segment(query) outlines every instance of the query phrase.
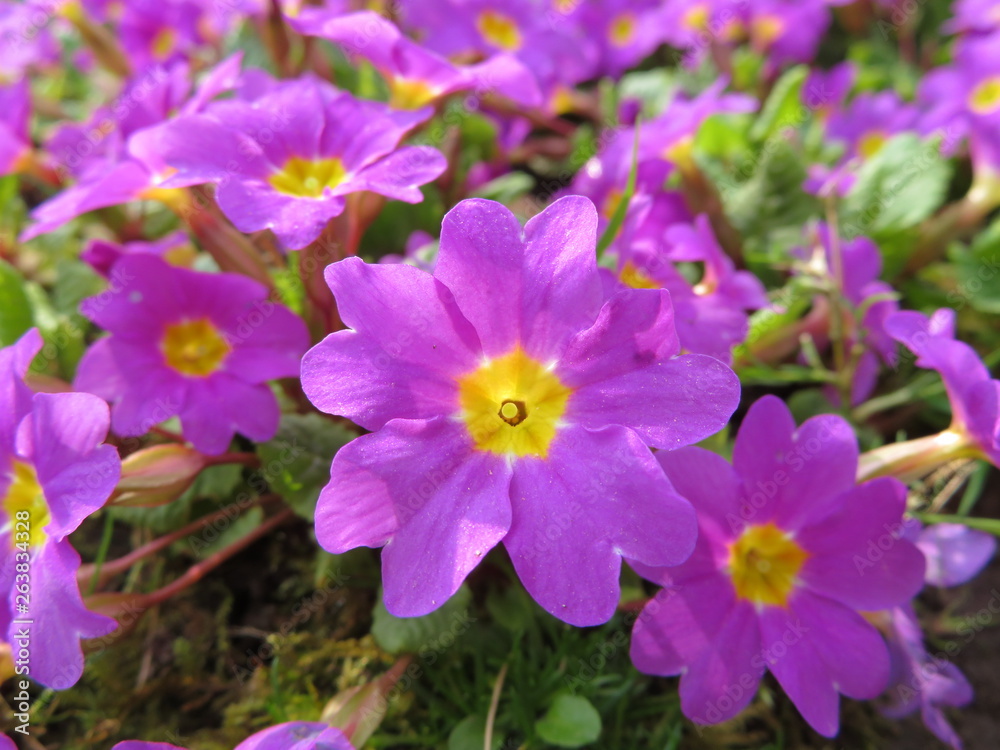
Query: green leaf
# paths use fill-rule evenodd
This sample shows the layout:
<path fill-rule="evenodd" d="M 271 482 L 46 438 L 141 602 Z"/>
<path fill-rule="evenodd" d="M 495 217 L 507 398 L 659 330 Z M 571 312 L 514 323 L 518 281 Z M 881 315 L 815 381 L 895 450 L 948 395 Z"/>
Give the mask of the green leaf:
<path fill-rule="evenodd" d="M 947 294 L 947 305 L 960 309 L 967 303 L 974 309 L 987 314 L 1000 314 L 1000 219 L 997 219 L 983 232 L 977 238 L 969 249 L 953 249 L 948 258 L 954 265 L 956 280 L 955 288 Z"/>
<path fill-rule="evenodd" d="M 474 194 L 475 196 L 507 204 L 513 203 L 516 199 L 528 193 L 534 185 L 535 181 L 531 176 L 523 172 L 514 171 L 496 178 L 477 189 Z"/>
<path fill-rule="evenodd" d="M 0 298 L 4 302 L 0 307 L 0 346 L 9 346 L 18 340 L 33 324 L 32 308 L 25 291 L 25 281 L 18 271 L 6 262 L 0 260 Z"/>
<path fill-rule="evenodd" d="M 467 586 L 463 585 L 453 596 L 438 609 L 428 615 L 412 618 L 399 618 L 392 615 L 386 610 L 381 594 L 373 612 L 372 635 L 379 646 L 387 652 L 395 654 L 407 652 L 443 651 L 452 645 L 457 637 L 466 631 L 473 620 L 467 612 L 473 596 Z"/>
<path fill-rule="evenodd" d="M 312 520 L 319 491 L 329 480 L 330 464 L 335 453 L 356 435 L 342 426 L 316 413 L 303 415 L 291 414 L 283 415 L 277 434 L 273 439 L 259 446 L 258 451 L 261 461 L 260 475 L 276 493 L 281 494 L 297 513 L 308 520 Z"/>
<path fill-rule="evenodd" d="M 599 738 L 602 726 L 600 716 L 592 704 L 583 697 L 562 693 L 557 696 L 544 716 L 536 722 L 535 728 L 540 738 L 549 743 L 558 747 L 575 748 L 594 742 Z"/>
<path fill-rule="evenodd" d="M 842 235 L 847 238 L 864 235 L 892 234 L 914 226 L 928 217 L 939 207 L 944 199 L 951 176 L 951 167 L 940 154 L 937 142 L 924 140 L 912 133 L 903 133 L 892 138 L 858 170 L 857 179 L 844 201 L 841 215 Z"/>
<path fill-rule="evenodd" d="M 643 105 L 642 111 L 644 115 L 652 117 L 662 113 L 677 92 L 679 86 L 674 72 L 666 68 L 659 68 L 652 70 L 627 73 L 622 78 L 618 87 L 618 96 L 620 100 L 631 99 L 638 99 L 642 101 Z"/>
<path fill-rule="evenodd" d="M 775 84 L 756 121 L 749 131 L 750 139 L 759 142 L 766 141 L 780 130 L 789 127 L 797 127 L 803 124 L 807 118 L 807 109 L 801 101 L 801 90 L 809 71 L 808 66 L 800 65 L 785 72 Z"/>
<path fill-rule="evenodd" d="M 770 239 L 781 227 L 793 227 L 801 238 L 801 225 L 817 214 L 820 207 L 818 199 L 803 192 L 802 185 L 807 177 L 802 153 L 784 139 L 778 139 L 755 159 L 749 161 L 743 168 L 751 173 L 743 182 L 736 182 L 730 174 L 724 179 L 714 175 L 726 212 L 735 228 L 745 236 L 762 238 L 765 245 L 772 245 Z"/>
<path fill-rule="evenodd" d="M 449 735 L 447 750 L 483 750 L 485 739 L 486 719 L 476 714 L 465 718 L 456 725 Z M 503 744 L 503 737 L 494 732 L 491 742 L 491 750 L 498 750 Z"/>

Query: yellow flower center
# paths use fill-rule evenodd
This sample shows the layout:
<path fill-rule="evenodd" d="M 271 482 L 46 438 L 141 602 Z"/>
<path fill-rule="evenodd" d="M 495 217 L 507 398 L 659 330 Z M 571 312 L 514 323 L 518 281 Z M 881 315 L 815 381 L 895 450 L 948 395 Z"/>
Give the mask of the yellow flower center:
<path fill-rule="evenodd" d="M 625 12 L 620 14 L 613 20 L 609 30 L 609 37 L 612 44 L 619 47 L 623 47 L 630 43 L 634 36 L 636 23 L 636 19 L 633 13 Z"/>
<path fill-rule="evenodd" d="M 977 114 L 986 115 L 996 112 L 1000 107 L 1000 76 L 995 76 L 981 82 L 973 91 L 970 97 L 969 104 L 970 108 Z"/>
<path fill-rule="evenodd" d="M 573 112 L 576 108 L 576 104 L 572 89 L 562 85 L 557 85 L 551 97 L 551 104 L 553 112 L 558 115 L 562 115 Z"/>
<path fill-rule="evenodd" d="M 683 16 L 681 22 L 683 26 L 692 31 L 700 31 L 708 28 L 710 16 L 708 4 L 699 4 L 686 11 Z"/>
<path fill-rule="evenodd" d="M 25 526 L 18 526 L 19 522 L 28 525 L 28 545 L 33 548 L 41 546 L 48 539 L 44 529 L 51 521 L 50 511 L 33 467 L 26 463 L 14 460 L 12 468 L 12 480 L 3 499 L 3 506 L 11 524 L 12 542 L 23 541 L 23 536 L 19 541 L 17 533 L 25 531 Z"/>
<path fill-rule="evenodd" d="M 659 289 L 662 285 L 653 279 L 644 271 L 629 261 L 625 263 L 619 274 L 619 277 L 622 283 L 632 288 L 639 289 Z"/>
<path fill-rule="evenodd" d="M 613 218 L 619 207 L 624 196 L 623 191 L 613 187 L 608 193 L 601 206 L 601 213 L 604 218 L 609 220 Z"/>
<path fill-rule="evenodd" d="M 674 164 L 685 172 L 691 172 L 695 166 L 694 155 L 694 138 L 689 134 L 678 139 L 673 143 L 665 148 L 661 155 L 663 159 Z"/>
<path fill-rule="evenodd" d="M 167 27 L 158 32 L 153 39 L 151 45 L 152 52 L 155 59 L 162 60 L 166 58 L 174 51 L 177 40 L 176 32 L 171 28 Z"/>
<path fill-rule="evenodd" d="M 880 131 L 871 131 L 862 136 L 858 143 L 858 152 L 862 158 L 869 159 L 879 152 L 887 140 L 886 134 Z"/>
<path fill-rule="evenodd" d="M 329 158 L 310 160 L 299 157 L 291 157 L 286 162 L 282 169 L 271 176 L 267 182 L 278 192 L 298 197 L 313 198 L 322 197 L 326 188 L 333 189 L 343 182 L 347 173 L 341 160 L 337 158 Z"/>
<path fill-rule="evenodd" d="M 399 109 L 419 109 L 432 101 L 437 97 L 437 93 L 433 88 L 423 81 L 414 79 L 396 78 L 391 81 L 391 94 L 390 103 L 392 107 Z"/>
<path fill-rule="evenodd" d="M 758 605 L 786 606 L 790 595 L 795 587 L 797 576 L 808 557 L 808 553 L 797 544 L 792 537 L 772 523 L 750 525 L 730 547 L 729 569 L 738 597 Z"/>
<path fill-rule="evenodd" d="M 188 376 L 205 377 L 219 370 L 231 349 L 221 332 L 207 319 L 203 318 L 167 325 L 161 343 L 161 349 L 168 365 L 176 371 Z"/>
<path fill-rule="evenodd" d="M 575 10 L 582 0 L 554 0 L 554 7 L 557 12 L 564 15 L 568 15 Z"/>
<path fill-rule="evenodd" d="M 752 34 L 756 42 L 765 47 L 769 47 L 783 33 L 785 26 L 784 22 L 780 17 L 769 15 L 763 15 L 754 19 L 751 26 Z"/>
<path fill-rule="evenodd" d="M 522 46 L 522 39 L 520 31 L 515 21 L 508 16 L 493 10 L 486 10 L 479 14 L 476 24 L 479 31 L 485 40 L 495 46 L 508 51 L 516 51 Z"/>
<path fill-rule="evenodd" d="M 509 354 L 488 361 L 476 370 L 458 379 L 461 415 L 478 450 L 507 455 L 546 457 L 571 395 L 571 390 L 562 384 L 555 374 L 517 347 Z"/>

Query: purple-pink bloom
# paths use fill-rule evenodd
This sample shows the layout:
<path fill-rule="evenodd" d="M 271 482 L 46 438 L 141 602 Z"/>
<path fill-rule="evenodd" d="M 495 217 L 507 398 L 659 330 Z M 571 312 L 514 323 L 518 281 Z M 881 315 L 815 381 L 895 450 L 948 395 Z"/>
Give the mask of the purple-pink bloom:
<path fill-rule="evenodd" d="M 886 688 L 890 672 L 889 654 L 881 635 L 859 613 L 901 605 L 917 593 L 923 584 L 924 558 L 916 547 L 900 536 L 907 488 L 895 479 L 883 478 L 857 485 L 858 445 L 848 421 L 833 415 L 814 416 L 797 428 L 788 408 L 778 397 L 766 396 L 752 405 L 736 436 L 732 465 L 715 453 L 693 446 L 656 455 L 676 490 L 691 501 L 698 513 L 699 539 L 691 559 L 672 569 L 633 564 L 639 574 L 667 588 L 652 600 L 636 622 L 630 653 L 639 670 L 658 675 L 680 675 L 681 711 L 698 723 L 714 723 L 733 717 L 749 704 L 765 671 L 770 670 L 809 724 L 826 737 L 838 730 L 838 692 L 856 699 L 873 699 Z"/>
<path fill-rule="evenodd" d="M 875 388 L 881 363 L 891 366 L 896 363 L 896 346 L 885 328 L 885 320 L 898 309 L 898 302 L 893 297 L 893 287 L 879 279 L 882 269 L 882 256 L 877 245 L 869 238 L 861 236 L 849 240 L 838 238 L 836 252 L 828 226 L 820 221 L 816 230 L 816 240 L 823 255 L 812 258 L 813 263 L 819 262 L 828 277 L 855 311 L 864 310 L 859 326 L 855 325 L 853 316 L 846 320 L 844 335 L 848 349 L 858 343 L 865 346 L 852 375 L 851 392 L 851 404 L 856 405 L 868 398 Z M 814 331 L 813 335 L 819 348 L 824 349 L 830 344 L 824 332 Z M 834 400 L 839 398 L 831 387 L 827 394 Z M 799 254 L 809 260 L 806 250 L 799 250 Z"/>
<path fill-rule="evenodd" d="M 570 9 L 562 14 L 565 20 L 578 26 L 582 36 L 586 35 L 596 46 L 595 64 L 590 76 L 595 78 L 606 76 L 618 78 L 627 70 L 640 62 L 666 40 L 668 32 L 664 19 L 664 3 L 654 0 L 596 0 L 589 2 L 553 3 L 558 13 L 562 4 Z"/>
<path fill-rule="evenodd" d="M 964 38 L 958 45 L 954 65 L 934 69 L 922 79 L 918 94 L 924 112 L 919 125 L 921 132 L 927 134 L 945 134 L 944 147 L 946 153 L 954 153 L 961 138 L 968 136 L 976 167 L 982 165 L 995 170 L 1000 169 L 1000 30 L 991 34 Z"/>
<path fill-rule="evenodd" d="M 477 64 L 464 66 L 456 64 L 403 35 L 395 25 L 372 11 L 345 14 L 324 9 L 304 8 L 301 14 L 290 22 L 293 28 L 305 35 L 318 36 L 337 43 L 350 53 L 368 59 L 389 82 L 391 93 L 390 105 L 403 109 L 418 109 L 455 92 L 473 90 L 478 95 L 495 92 L 525 106 L 538 106 L 541 102 L 541 94 L 533 74 L 516 58 L 506 53 L 498 53 Z"/>
<path fill-rule="evenodd" d="M 310 342 L 304 322 L 288 309 L 269 300 L 264 286 L 238 274 L 204 273 L 176 267 L 149 253 L 125 255 L 112 269 L 113 286 L 107 291 L 81 303 L 81 313 L 112 334 L 91 345 L 79 364 L 74 387 L 100 396 L 112 404 L 111 416 L 114 433 L 135 437 L 173 416 L 179 415 L 185 437 L 201 452 L 213 455 L 224 452 L 237 431 L 257 442 L 273 438 L 279 424 L 279 405 L 267 381 L 297 375 L 300 358 Z"/>
<path fill-rule="evenodd" d="M 973 698 L 972 687 L 959 669 L 940 654 L 932 656 L 926 649 L 921 628 L 911 604 L 905 604 L 884 612 L 873 613 L 870 618 L 883 632 L 888 644 L 891 662 L 890 687 L 886 694 L 888 702 L 881 709 L 886 716 L 898 719 L 920 710 L 923 723 L 940 740 L 955 750 L 961 750 L 962 742 L 944 715 L 942 707 L 959 707 L 969 704 Z"/>
<path fill-rule="evenodd" d="M 954 4 L 952 10 L 952 18 L 943 26 L 943 30 L 949 33 L 971 32 L 984 33 L 1000 30 L 1000 9 L 995 0 L 957 0 Z"/>
<path fill-rule="evenodd" d="M 116 485 L 122 468 L 115 447 L 102 444 L 108 430 L 108 408 L 101 400 L 87 393 L 34 394 L 23 382 L 30 363 L 42 346 L 41 336 L 33 329 L 12 346 L 0 350 L 0 546 L 3 551 L 0 588 L 8 592 L 0 609 L 0 632 L 16 654 L 24 647 L 30 652 L 28 677 L 53 689 L 66 689 L 78 681 L 85 665 L 79 639 L 104 636 L 116 628 L 115 621 L 86 609 L 75 577 L 82 561 L 67 538 L 91 514 L 102 507 Z"/>
<path fill-rule="evenodd" d="M 23 170 L 26 159 L 31 155 L 32 145 L 29 132 L 30 96 L 28 81 L 24 79 L 17 83 L 6 86 L 0 85 L 0 177 Z"/>
<path fill-rule="evenodd" d="M 256 733 L 239 744 L 233 750 L 354 750 L 349 740 L 341 730 L 321 722 L 296 721 L 279 724 Z M 186 750 L 177 746 L 165 743 L 130 740 L 118 743 L 111 750 Z"/>
<path fill-rule="evenodd" d="M 353 257 L 329 266 L 326 275 L 347 329 L 332 334 L 304 356 L 302 384 L 309 399 L 323 412 L 346 416 L 371 432 L 338 451 L 315 513 L 317 538 L 325 549 L 338 553 L 360 546 L 381 547 L 386 609 L 398 616 L 423 615 L 442 605 L 493 546 L 502 541 L 526 590 L 550 613 L 575 626 L 605 623 L 618 604 L 620 560 L 623 554 L 650 564 L 670 565 L 685 559 L 693 546 L 694 518 L 689 504 L 674 492 L 647 447 L 672 448 L 695 442 L 722 428 L 738 402 L 738 382 L 727 366 L 709 357 L 680 353 L 667 291 L 624 289 L 605 301 L 595 257 L 597 214 L 590 200 L 575 195 L 557 201 L 522 228 L 510 210 L 489 200 L 464 200 L 445 216 L 434 275 L 404 264 L 367 264 Z"/>
<path fill-rule="evenodd" d="M 204 33 L 208 27 L 207 22 L 212 14 L 205 4 L 196 0 L 129 0 L 123 7 L 117 31 L 123 47 L 135 71 L 142 71 L 154 65 L 165 65 L 186 59 L 201 46 L 208 43 Z"/>
<path fill-rule="evenodd" d="M 281 84 L 252 102 L 234 100 L 217 104 L 209 113 L 180 118 L 157 132 L 156 144 L 150 144 L 177 173 L 163 185 L 216 183 L 218 205 L 237 228 L 246 233 L 270 228 L 287 249 L 301 249 L 317 238 L 330 219 L 344 212 L 346 195 L 364 190 L 415 204 L 423 199 L 419 187 L 438 177 L 448 165 L 439 150 L 425 146 L 398 147 L 405 135 L 430 115 L 430 110 L 396 111 L 381 103 L 361 100 L 308 77 Z"/>
<path fill-rule="evenodd" d="M 948 523 L 934 524 L 924 527 L 915 518 L 907 522 L 906 535 L 924 554 L 927 564 L 925 579 L 928 584 L 941 587 L 950 587 L 960 585 L 974 578 L 989 562 L 995 554 L 997 542 L 992 534 L 970 528 L 961 524 Z"/>
<path fill-rule="evenodd" d="M 939 739 L 957 750 L 961 749 L 962 743 L 941 710 L 942 706 L 962 706 L 971 702 L 973 695 L 971 686 L 959 670 L 945 659 L 943 653 L 932 656 L 926 650 L 920 626 L 912 605 L 906 604 L 881 612 L 870 613 L 868 617 L 883 633 L 889 646 L 892 674 L 883 713 L 893 718 L 903 717 L 919 709 L 924 723 Z M 937 524 L 925 527 L 916 519 L 908 519 L 904 526 L 904 537 L 914 542 L 924 555 L 927 563 L 925 578 L 927 583 L 937 586 L 955 586 L 966 582 L 978 574 L 992 557 L 996 549 L 996 540 L 992 535 L 957 524 Z"/>
<path fill-rule="evenodd" d="M 662 288 L 669 291 L 674 309 L 675 323 L 682 350 L 712 356 L 729 364 L 732 360 L 732 347 L 744 341 L 749 327 L 747 311 L 767 306 L 768 301 L 764 285 L 750 271 L 738 271 L 716 240 L 707 216 L 699 215 L 692 224 L 677 223 L 665 230 L 660 243 L 640 243 L 622 244 L 623 250 L 619 252 L 618 281 L 623 285 L 638 288 Z M 680 263 L 702 264 L 703 271 L 697 281 L 689 280 L 680 269 Z"/>
<path fill-rule="evenodd" d="M 846 106 L 830 110 L 826 124 L 826 134 L 830 140 L 844 146 L 845 153 L 838 163 L 830 168 L 824 165 L 812 165 L 809 170 L 810 176 L 804 186 L 807 191 L 822 196 L 831 194 L 846 195 L 854 185 L 857 167 L 877 154 L 889 139 L 903 132 L 916 129 L 919 115 L 916 107 L 905 102 L 892 90 L 876 93 L 861 93 Z"/>
<path fill-rule="evenodd" d="M 802 87 L 802 102 L 809 108 L 817 111 L 822 118 L 826 118 L 842 106 L 853 87 L 857 76 L 857 68 L 852 62 L 846 61 L 826 70 L 815 68 L 811 70 Z"/>
<path fill-rule="evenodd" d="M 0 81 L 17 81 L 27 76 L 32 68 L 44 66 L 57 62 L 59 57 L 59 46 L 48 27 L 53 17 L 53 4 L 47 0 L 0 0 L 0 56 Z"/>
<path fill-rule="evenodd" d="M 956 444 L 968 443 L 987 460 L 1000 466 L 1000 382 L 991 378 L 988 369 L 971 346 L 955 339 L 955 312 L 947 308 L 936 311 L 930 318 L 915 311 L 896 311 L 885 320 L 885 329 L 891 337 L 902 344 L 916 356 L 916 366 L 936 370 L 943 380 L 953 412 L 952 424 L 945 434 Z"/>
<path fill-rule="evenodd" d="M 746 14 L 745 22 L 752 46 L 759 52 L 766 55 L 768 64 L 773 70 L 789 64 L 809 62 L 815 55 L 820 42 L 830 22 L 831 18 L 827 0 L 757 0 L 745 4 Z"/>
<path fill-rule="evenodd" d="M 427 47 L 450 58 L 488 58 L 501 52 L 515 56 L 535 77 L 544 98 L 551 99 L 560 91 L 592 77 L 597 51 L 589 36 L 568 19 L 562 9 L 537 0 L 411 0 L 402 7 L 401 20 Z"/>
<path fill-rule="evenodd" d="M 74 218 L 90 211 L 146 198 L 163 197 L 164 193 L 158 189 L 173 172 L 163 161 L 156 145 L 156 131 L 173 114 L 187 114 L 199 111 L 210 100 L 235 84 L 242 56 L 236 54 L 209 71 L 192 95 L 189 68 L 181 62 L 169 68 L 155 67 L 129 82 L 121 96 L 109 107 L 99 110 L 87 125 L 63 126 L 46 146 L 63 170 L 79 179 L 76 184 L 65 189 L 32 211 L 30 216 L 33 222 L 20 236 L 22 242 L 54 230 Z M 194 183 L 184 183 L 175 177 L 171 187 L 183 187 Z"/>
<path fill-rule="evenodd" d="M 156 241 L 133 241 L 120 244 L 104 240 L 91 240 L 80 255 L 81 259 L 103 276 L 110 277 L 113 267 L 123 256 L 136 253 L 146 253 L 155 255 L 177 265 L 189 266 L 195 257 L 195 252 L 186 233 L 178 230 Z"/>

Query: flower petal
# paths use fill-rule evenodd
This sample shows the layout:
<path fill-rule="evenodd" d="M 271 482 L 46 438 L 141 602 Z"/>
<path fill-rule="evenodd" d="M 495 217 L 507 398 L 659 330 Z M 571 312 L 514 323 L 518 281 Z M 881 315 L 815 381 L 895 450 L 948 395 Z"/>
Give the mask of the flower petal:
<path fill-rule="evenodd" d="M 632 661 L 640 671 L 650 674 L 669 676 L 682 674 L 708 649 L 713 647 L 716 636 L 736 604 L 734 589 L 719 574 L 710 574 L 659 591 L 645 606 L 634 624 L 630 652 Z"/>
<path fill-rule="evenodd" d="M 302 362 L 302 385 L 307 396 L 322 411 L 348 417 L 367 429 L 375 430 L 393 418 L 423 419 L 457 410 L 457 377 L 478 367 L 482 356 L 477 334 L 459 310 L 448 288 L 428 274 L 408 265 L 371 265 L 352 257 L 328 267 L 326 277 L 335 295 L 342 321 L 354 331 L 336 331 L 307 353 Z"/>
<path fill-rule="evenodd" d="M 98 637 L 109 633 L 116 628 L 115 620 L 89 611 L 83 604 L 77 582 L 76 575 L 81 563 L 80 557 L 67 541 L 49 541 L 39 551 L 31 563 L 32 589 L 28 613 L 19 615 L 21 619 L 33 620 L 32 629 L 31 678 L 46 686 L 58 690 L 67 689 L 76 683 L 83 673 L 84 661 L 79 639 Z M 12 623 L 6 640 L 12 643 L 20 625 Z M 10 586 L 12 603 L 16 591 Z"/>
<path fill-rule="evenodd" d="M 456 591 L 468 574 L 508 531 L 511 514 L 509 494 L 510 470 L 503 456 L 474 452 L 465 428 L 443 417 L 427 421 L 393 420 L 377 432 L 360 437 L 340 450 L 334 458 L 330 482 L 322 491 L 316 513 L 317 539 L 324 548 L 336 554 L 358 546 L 385 546 L 383 553 L 383 578 L 387 610 L 398 616 L 424 615 L 442 605 Z"/>
<path fill-rule="evenodd" d="M 653 566 L 676 565 L 692 554 L 696 536 L 696 523 L 692 506 L 676 494 L 650 453 L 635 433 L 617 426 L 597 431 L 567 426 L 553 441 L 547 459 L 521 458 L 515 465 L 511 490 L 514 518 L 504 544 L 525 587 L 544 609 L 568 623 L 581 626 L 601 624 L 613 615 L 619 596 L 618 581 L 621 555 Z"/>
<path fill-rule="evenodd" d="M 681 678 L 679 690 L 682 712 L 698 724 L 715 723 L 734 717 L 748 705 L 755 695 L 764 670 L 763 661 L 760 657 L 761 635 L 755 610 L 749 602 L 738 602 L 729 612 L 715 635 L 711 646 L 703 651 Z"/>
<path fill-rule="evenodd" d="M 851 490 L 838 500 L 839 510 L 816 524 L 803 528 L 796 539 L 811 555 L 800 572 L 800 578 L 810 589 L 858 610 L 880 610 L 900 604 L 916 595 L 923 586 L 925 565 L 924 557 L 914 544 L 899 536 L 902 532 L 902 514 L 905 507 L 906 488 L 894 478 L 880 478 L 865 483 Z"/>

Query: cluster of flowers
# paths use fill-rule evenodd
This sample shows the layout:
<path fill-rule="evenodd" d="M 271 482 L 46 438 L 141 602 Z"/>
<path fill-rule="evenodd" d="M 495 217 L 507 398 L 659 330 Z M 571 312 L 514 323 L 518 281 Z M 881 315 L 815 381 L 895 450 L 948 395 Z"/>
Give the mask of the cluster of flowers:
<path fill-rule="evenodd" d="M 834 222 L 808 226 L 788 260 L 794 276 L 825 280 L 810 311 L 754 356 L 776 362 L 794 357 L 805 334 L 817 349 L 851 353 L 831 409 L 864 404 L 901 345 L 944 381 L 954 420 L 942 433 L 861 453 L 854 428 L 842 415 L 822 414 L 797 425 L 784 401 L 768 395 L 749 405 L 727 459 L 696 444 L 726 428 L 740 401 L 738 346 L 747 344 L 752 312 L 780 310 L 734 248 L 717 211 L 690 198 L 705 178 L 696 158 L 696 138 L 709 118 L 738 118 L 759 110 L 758 98 L 729 90 L 725 76 L 697 95 L 678 94 L 652 119 L 637 119 L 639 103 L 625 98 L 599 149 L 548 205 L 523 225 L 505 205 L 485 199 L 460 200 L 442 219 L 439 239 L 415 234 L 405 255 L 370 264 L 356 257 L 359 240 L 388 199 L 418 204 L 429 184 L 447 183 L 460 198 L 506 170 L 537 128 L 557 129 L 594 105 L 581 83 L 620 76 L 665 43 L 685 51 L 686 66 L 706 65 L 748 48 L 764 60 L 763 78 L 813 58 L 840 0 L 586 2 L 409 0 L 393 20 L 334 1 L 320 6 L 258 0 L 125 2 L 32 0 L 1 4 L 0 99 L 0 170 L 48 191 L 18 240 L 25 244 L 97 209 L 163 204 L 186 228 L 153 238 L 128 230 L 92 235 L 81 255 L 109 284 L 78 308 L 104 335 L 87 347 L 70 385 L 32 379 L 28 367 L 44 344 L 34 329 L 0 352 L 0 498 L 2 577 L 10 593 L 0 611 L 0 632 L 15 645 L 22 619 L 33 621 L 32 679 L 56 690 L 75 685 L 85 668 L 80 640 L 107 635 L 116 622 L 84 606 L 81 561 L 68 536 L 113 497 L 123 464 L 107 437 L 141 437 L 176 417 L 184 440 L 203 456 L 224 457 L 237 434 L 256 442 L 271 440 L 289 403 L 275 382 L 287 378 L 321 412 L 346 418 L 366 432 L 337 452 L 314 514 L 317 541 L 333 554 L 363 546 L 382 548 L 384 602 L 394 616 L 423 616 L 442 606 L 493 548 L 502 544 L 526 590 L 544 610 L 575 627 L 605 624 L 619 607 L 622 561 L 660 589 L 636 620 L 630 654 L 638 670 L 680 678 L 681 710 L 696 723 L 718 723 L 746 708 L 769 670 L 810 725 L 827 737 L 839 732 L 839 695 L 868 700 L 887 693 L 892 716 L 920 710 L 933 733 L 956 748 L 960 743 L 941 710 L 970 702 L 972 689 L 955 667 L 928 655 L 912 601 L 926 585 L 954 586 L 975 576 L 994 555 L 992 537 L 952 523 L 926 526 L 907 516 L 907 480 L 962 457 L 1000 464 L 1000 387 L 972 347 L 956 339 L 954 313 L 903 311 L 882 275 L 882 252 L 869 237 L 841 238 Z M 950 156 L 970 152 L 974 177 L 967 201 L 979 217 L 1000 204 L 1000 24 L 993 3 L 964 0 L 947 28 L 958 35 L 953 62 L 925 77 L 912 104 L 890 91 L 856 93 L 856 68 L 814 69 L 802 88 L 803 102 L 838 155 L 812 166 L 804 190 L 834 204 L 891 137 L 910 131 Z M 81 123 L 62 123 L 39 143 L 28 75 L 63 64 L 70 52 L 79 66 L 120 76 L 120 93 Z M 413 144 L 456 93 L 495 125 L 499 156 L 456 177 L 457 159 L 444 145 Z M 277 77 L 222 52 L 236 28 L 255 24 L 272 39 L 301 39 L 302 68 Z M 322 39 L 382 77 L 380 102 L 329 84 L 313 51 Z M 349 748 L 347 737 L 323 724 L 297 723 L 255 734 L 237 749 Z M 273 270 L 323 255 L 328 292 L 304 274 L 305 303 L 280 302 Z M 116 750 L 167 750 L 161 743 L 125 742 Z"/>

